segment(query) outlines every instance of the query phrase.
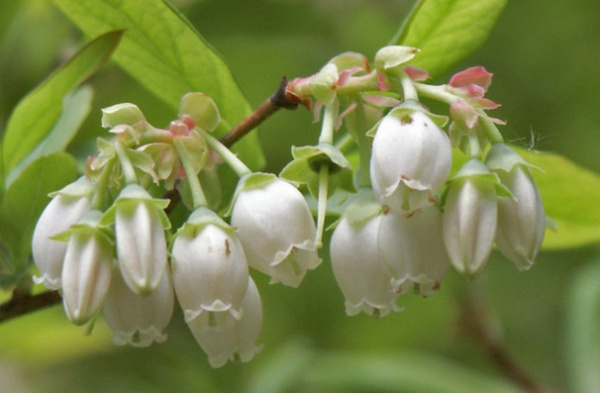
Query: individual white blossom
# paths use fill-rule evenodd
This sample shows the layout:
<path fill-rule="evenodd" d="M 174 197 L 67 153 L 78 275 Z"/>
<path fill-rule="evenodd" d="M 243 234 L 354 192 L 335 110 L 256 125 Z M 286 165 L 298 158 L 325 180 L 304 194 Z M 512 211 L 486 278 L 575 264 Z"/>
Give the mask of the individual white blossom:
<path fill-rule="evenodd" d="M 391 283 L 392 278 L 382 263 L 377 240 L 381 215 L 375 215 L 364 220 L 357 222 L 352 222 L 347 218 L 343 218 L 336 227 L 331 239 L 330 252 L 333 272 L 337 282 L 345 298 L 345 306 L 346 312 L 349 316 L 358 315 L 361 311 L 374 316 L 386 316 L 391 310 L 396 311 L 400 310 L 396 303 L 397 295 L 393 290 Z"/>
<path fill-rule="evenodd" d="M 100 310 L 110 284 L 114 261 L 114 248 L 105 230 L 98 224 L 103 213 L 96 210 L 90 210 L 77 224 L 73 225 L 66 235 L 69 239 L 62 274 L 62 292 L 64 309 L 69 319 L 74 323 L 78 325 L 86 323 Z"/>
<path fill-rule="evenodd" d="M 93 187 L 84 177 L 53 194 L 53 198 L 44 210 L 37 223 L 32 238 L 32 252 L 34 261 L 40 273 L 40 277 L 33 277 L 34 282 L 45 285 L 48 289 L 56 290 L 61 288 L 61 279 L 64 260 L 67 248 L 67 243 L 52 239 L 52 237 L 65 231 L 82 217 L 90 208 Z"/>
<path fill-rule="evenodd" d="M 261 347 L 256 345 L 262 326 L 263 314 L 262 305 L 259 292 L 253 280 L 249 278 L 247 289 L 241 308 L 242 314 L 240 320 L 235 320 L 233 325 L 226 327 L 212 327 L 207 329 L 199 318 L 188 321 L 189 327 L 197 341 L 208 356 L 209 364 L 214 368 L 222 367 L 228 360 L 246 362 L 252 359 L 256 353 L 260 351 Z"/>
<path fill-rule="evenodd" d="M 167 268 L 167 244 L 164 230 L 169 227 L 169 222 L 163 210 L 168 204 L 167 200 L 153 199 L 149 193 L 137 184 L 130 184 L 122 190 L 113 207 L 107 214 L 105 221 L 109 222 L 114 219 L 118 262 L 123 278 L 131 290 L 138 294 L 147 295 L 153 292 L 159 284 Z"/>
<path fill-rule="evenodd" d="M 441 281 L 448 271 L 451 265 L 444 243 L 442 228 L 442 214 L 437 206 L 433 205 L 424 208 L 409 216 L 404 213 L 391 211 L 382 217 L 378 235 L 378 244 L 384 265 L 387 267 L 393 279 L 394 290 L 399 293 L 412 289 L 417 294 L 424 296 L 429 296 L 440 287 Z"/>
<path fill-rule="evenodd" d="M 496 190 L 497 180 L 479 160 L 473 159 L 467 162 L 451 182 L 446 199 L 443 221 L 443 229 L 444 239 L 450 260 L 456 269 L 463 274 L 472 275 L 477 273 L 485 264 L 491 251 L 496 232 L 497 220 L 497 195 Z"/>
<path fill-rule="evenodd" d="M 103 307 L 103 314 L 108 324 L 114 332 L 113 342 L 118 345 L 123 345 L 127 344 L 138 347 L 147 347 L 154 342 L 161 343 L 165 341 L 168 336 L 163 332 L 171 319 L 174 306 L 174 295 L 169 272 L 165 272 L 157 288 L 152 294 L 145 296 L 134 293 L 125 283 L 119 270 L 115 268 L 112 279 Z"/>
<path fill-rule="evenodd" d="M 492 146 L 486 158 L 486 165 L 499 176 L 501 182 L 511 193 L 510 198 L 498 198 L 498 225 L 495 240 L 499 250 L 521 270 L 527 270 L 534 264 L 544 238 L 546 222 L 544 209 L 540 194 L 529 168 L 535 168 L 518 155 L 513 149 L 503 143 L 497 143 Z"/>
<path fill-rule="evenodd" d="M 399 108 L 386 115 L 379 125 L 373 141 L 373 146 L 370 169 L 370 173 L 373 190 L 383 204 L 394 210 L 400 210 L 410 213 L 433 202 L 434 195 L 447 179 L 452 165 L 452 155 L 450 142 L 448 137 L 424 112 Z"/>
<path fill-rule="evenodd" d="M 249 265 L 269 275 L 272 283 L 279 282 L 292 287 L 298 287 L 308 270 L 316 268 L 321 262 L 315 246 L 316 227 L 310 210 L 302 194 L 291 184 L 272 175 L 264 174 L 254 174 L 245 178 L 238 187 L 231 217 L 231 224 L 238 229 L 237 235 L 244 246 Z"/>
<path fill-rule="evenodd" d="M 502 182 L 510 191 L 515 198 L 500 198 L 498 202 L 498 226 L 495 241 L 500 251 L 515 264 L 519 270 L 527 270 L 534 264 L 544 238 L 545 226 L 545 214 L 539 191 L 527 167 L 522 165 L 515 165 L 509 173 L 499 171 L 497 172 Z"/>
<path fill-rule="evenodd" d="M 207 328 L 214 325 L 230 325 L 242 316 L 241 307 L 247 288 L 249 273 L 244 250 L 233 229 L 212 212 L 205 208 L 197 209 L 176 235 L 172 248 L 172 275 L 174 288 L 179 302 L 184 312 L 186 321 L 189 322 L 196 319 Z"/>

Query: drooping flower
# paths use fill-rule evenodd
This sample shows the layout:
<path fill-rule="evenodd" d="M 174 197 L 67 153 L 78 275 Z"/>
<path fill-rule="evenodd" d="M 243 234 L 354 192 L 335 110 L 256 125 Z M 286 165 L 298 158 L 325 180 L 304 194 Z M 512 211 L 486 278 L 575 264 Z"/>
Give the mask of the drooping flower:
<path fill-rule="evenodd" d="M 232 211 L 231 224 L 238 229 L 237 235 L 244 246 L 249 265 L 269 275 L 272 283 L 281 282 L 286 286 L 298 287 L 308 269 L 315 269 L 321 262 L 316 250 L 315 243 L 316 227 L 309 208 L 302 194 L 291 184 L 270 174 L 253 174 L 242 179 L 237 189 Z"/>
<path fill-rule="evenodd" d="M 433 205 L 424 208 L 409 216 L 401 212 L 390 212 L 382 217 L 378 233 L 378 244 L 384 265 L 388 268 L 393 280 L 394 292 L 401 293 L 411 289 L 417 294 L 424 296 L 429 296 L 440 287 L 441 281 L 448 271 L 451 265 L 444 243 L 442 228 L 442 214 L 437 206 Z"/>
<path fill-rule="evenodd" d="M 114 261 L 114 248 L 108 230 L 100 225 L 102 213 L 96 210 L 91 210 L 67 231 L 59 236 L 69 240 L 62 273 L 62 292 L 64 308 L 67 315 L 72 322 L 78 325 L 86 323 L 100 310 L 110 284 Z"/>
<path fill-rule="evenodd" d="M 163 209 L 169 204 L 168 200 L 154 199 L 147 191 L 137 184 L 130 184 L 123 189 L 112 208 L 107 212 L 103 221 L 106 225 L 114 220 L 118 261 L 123 278 L 131 290 L 139 294 L 146 295 L 152 293 L 158 286 L 167 266 L 167 244 L 164 230 L 171 226 Z"/>
<path fill-rule="evenodd" d="M 497 218 L 497 188 L 499 181 L 496 175 L 492 174 L 482 162 L 476 159 L 470 159 L 451 180 L 445 204 L 443 222 L 443 231 L 444 239 L 450 260 L 456 269 L 463 274 L 474 275 L 484 266 L 491 251 L 496 232 Z"/>
<path fill-rule="evenodd" d="M 197 319 L 206 328 L 217 325 L 230 325 L 241 317 L 241 307 L 247 289 L 249 273 L 244 250 L 233 229 L 224 222 L 213 212 L 205 208 L 198 208 L 177 233 L 172 248 L 172 275 L 174 288 L 187 322 Z"/>
<path fill-rule="evenodd" d="M 515 152 L 504 144 L 495 144 L 487 156 L 486 163 L 499 177 L 503 185 L 507 187 L 514 198 L 499 198 L 498 203 L 498 226 L 495 240 L 499 250 L 521 270 L 527 270 L 534 264 L 544 238 L 545 226 L 545 215 L 541 196 L 529 169 L 530 165 L 526 162 Z"/>
<path fill-rule="evenodd" d="M 44 284 L 48 289 L 55 290 L 61 288 L 61 280 L 63 265 L 67 248 L 67 243 L 52 239 L 52 237 L 65 231 L 76 222 L 90 209 L 91 197 L 95 187 L 83 177 L 75 182 L 70 184 L 61 190 L 53 193 L 53 199 L 44 210 L 37 223 L 32 237 L 32 252 L 35 263 L 40 273 L 40 277 L 33 277 L 34 282 Z"/>
<path fill-rule="evenodd" d="M 222 367 L 228 360 L 246 362 L 251 360 L 262 347 L 255 345 L 262 327 L 263 311 L 259 292 L 253 280 L 249 278 L 247 289 L 241 308 L 242 315 L 239 320 L 234 321 L 234 325 L 227 327 L 212 327 L 207 329 L 200 319 L 195 319 L 188 322 L 189 327 L 197 341 L 208 356 L 209 364 L 214 368 Z"/>
<path fill-rule="evenodd" d="M 163 332 L 171 318 L 174 305 L 174 295 L 169 272 L 168 271 L 163 275 L 159 285 L 153 293 L 147 296 L 139 295 L 131 291 L 124 281 L 119 270 L 115 268 L 103 308 L 103 314 L 108 324 L 114 332 L 113 342 L 118 345 L 129 344 L 138 347 L 147 347 L 154 342 L 161 343 L 165 341 L 168 336 Z"/>
<path fill-rule="evenodd" d="M 448 136 L 423 112 L 409 108 L 400 107 L 389 113 L 380 123 L 375 134 L 371 159 L 370 174 L 374 192 L 383 204 L 394 210 L 400 210 L 411 213 L 431 203 L 434 199 L 434 194 L 445 182 L 450 172 L 452 160 L 451 148 Z"/>
<path fill-rule="evenodd" d="M 391 283 L 392 278 L 382 263 L 377 237 L 381 219 L 381 215 L 376 215 L 357 222 L 344 217 L 335 229 L 331 239 L 330 253 L 333 272 L 337 282 L 345 298 L 346 315 L 353 316 L 358 314 L 362 311 L 372 316 L 386 316 L 391 310 L 399 312 L 400 308 L 396 304 L 397 295 L 393 290 Z"/>

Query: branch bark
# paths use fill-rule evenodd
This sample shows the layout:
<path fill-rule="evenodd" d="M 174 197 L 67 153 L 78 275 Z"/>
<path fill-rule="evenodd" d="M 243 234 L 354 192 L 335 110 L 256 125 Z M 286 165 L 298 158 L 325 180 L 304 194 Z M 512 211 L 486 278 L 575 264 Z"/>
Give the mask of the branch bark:
<path fill-rule="evenodd" d="M 494 322 L 480 296 L 475 296 L 472 294 L 466 294 L 461 301 L 461 313 L 459 319 L 459 328 L 461 333 L 475 341 L 494 364 L 508 379 L 512 381 L 526 392 L 531 393 L 550 393 L 528 374 L 515 360 L 508 351 Z"/>

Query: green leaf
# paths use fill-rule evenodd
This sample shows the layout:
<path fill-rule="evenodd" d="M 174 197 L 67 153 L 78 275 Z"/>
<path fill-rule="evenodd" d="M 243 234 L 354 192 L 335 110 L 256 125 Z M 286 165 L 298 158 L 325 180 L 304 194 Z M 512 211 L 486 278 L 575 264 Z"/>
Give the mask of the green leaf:
<path fill-rule="evenodd" d="M 69 143 L 75 136 L 80 127 L 90 112 L 93 96 L 93 90 L 88 86 L 83 86 L 65 98 L 61 115 L 54 126 L 47 135 L 18 165 L 14 167 L 6 177 L 5 185 L 8 189 L 12 183 L 22 172 L 22 171 L 36 159 L 42 156 L 64 151 Z"/>
<path fill-rule="evenodd" d="M 8 122 L 3 144 L 3 158 L 5 175 L 31 152 L 51 131 L 61 113 L 64 97 L 101 67 L 107 61 L 119 42 L 123 31 L 113 31 L 98 37 L 83 48 L 67 63 L 46 79 L 42 84 L 23 99 L 14 110 Z"/>
<path fill-rule="evenodd" d="M 0 269 L 1 281 L 9 286 L 12 277 L 15 281 L 28 269 L 30 261 L 31 239 L 37 221 L 43 210 L 50 200 L 48 194 L 61 188 L 77 178 L 77 170 L 75 160 L 69 155 L 65 153 L 56 153 L 51 155 L 40 157 L 25 169 L 7 190 L 0 204 L 0 238 L 7 253 Z"/>
<path fill-rule="evenodd" d="M 568 310 L 567 331 L 567 353 L 569 361 L 568 368 L 570 372 L 572 393 L 584 393 L 596 391 L 600 385 L 600 334 L 600 261 L 596 261 L 590 265 L 585 267 L 576 275 L 571 288 L 571 294 Z"/>
<path fill-rule="evenodd" d="M 180 100 L 184 94 L 191 92 L 200 92 L 208 94 L 216 103 L 223 119 L 216 132 L 217 136 L 221 136 L 250 113 L 251 109 L 225 62 L 205 41 L 188 21 L 165 0 L 99 0 L 91 1 L 69 0 L 52 0 L 80 29 L 90 36 L 112 29 L 125 29 L 126 33 L 114 57 L 118 64 L 133 77 L 173 109 L 173 114 L 177 113 Z M 240 157 L 252 168 L 257 169 L 263 166 L 264 160 L 258 144 L 256 132 L 245 137 L 237 143 L 234 149 L 240 153 Z"/>
<path fill-rule="evenodd" d="M 556 249 L 576 247 L 600 241 L 600 179 L 598 175 L 556 154 L 538 152 L 510 146 L 530 163 L 542 170 L 531 170 L 541 194 L 547 216 L 556 222 L 556 230 L 547 230 L 543 245 L 544 249 Z"/>
<path fill-rule="evenodd" d="M 381 353 L 335 352 L 324 352 L 316 356 L 305 372 L 306 388 L 302 391 L 332 391 L 423 392 L 450 393 L 517 393 L 521 391 L 507 381 L 468 369 L 450 360 L 446 360 L 426 354 L 405 352 L 395 355 Z"/>
<path fill-rule="evenodd" d="M 501 12 L 508 0 L 419 0 L 393 40 L 391 44 L 412 46 L 421 49 L 420 53 L 408 64 L 426 69 L 433 76 L 439 76 L 471 54 L 485 41 Z"/>

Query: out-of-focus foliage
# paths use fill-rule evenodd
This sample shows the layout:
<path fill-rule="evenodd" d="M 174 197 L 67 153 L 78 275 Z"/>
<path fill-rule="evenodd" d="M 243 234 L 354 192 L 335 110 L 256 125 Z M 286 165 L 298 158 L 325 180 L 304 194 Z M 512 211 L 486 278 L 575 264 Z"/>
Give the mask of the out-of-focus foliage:
<path fill-rule="evenodd" d="M 408 294 L 400 301 L 406 311 L 376 321 L 365 316 L 345 317 L 342 299 L 326 260 L 297 290 L 267 284 L 265 277 L 256 275 L 265 307 L 264 352 L 250 363 L 212 370 L 179 317 L 170 325 L 168 342 L 144 350 L 114 347 L 102 319 L 92 337 L 85 337 L 67 322 L 59 306 L 0 325 L 0 378 L 3 390 L 31 392 L 76 391 L 146 392 L 319 391 L 323 392 L 374 391 L 452 391 L 453 386 L 425 385 L 458 375 L 473 381 L 473 385 L 457 383 L 456 388 L 478 388 L 482 391 L 514 391 L 472 343 L 460 335 L 457 319 L 460 309 L 456 294 L 467 292 L 485 298 L 499 320 L 508 350 L 522 367 L 554 391 L 585 391 L 594 384 L 594 348 L 598 348 L 597 294 L 598 270 L 587 261 L 598 255 L 597 235 L 588 236 L 597 226 L 596 172 L 600 172 L 597 100 L 596 96 L 600 10 L 596 0 L 510 1 L 484 46 L 451 71 L 482 63 L 496 75 L 488 96 L 503 105 L 495 115 L 509 121 L 505 131 L 508 141 L 529 150 L 528 159 L 545 170 L 536 175 L 549 211 L 558 223 L 558 233 L 548 234 L 548 247 L 530 272 L 519 273 L 502 257 L 495 254 L 485 272 L 470 283 L 451 273 L 440 292 L 425 300 Z M 227 62 L 253 108 L 273 93 L 284 74 L 290 78 L 312 74 L 334 55 L 349 50 L 361 52 L 370 57 L 396 34 L 399 21 L 408 14 L 412 1 L 372 1 L 262 0 L 247 2 L 232 0 L 187 0 L 175 4 Z M 0 7 L 0 131 L 17 101 L 88 40 L 45 0 L 19 0 Z M 81 132 L 68 148 L 79 159 L 93 152 L 95 136 L 101 133 L 99 108 L 119 102 L 136 102 L 158 127 L 174 117 L 174 110 L 113 64 L 89 80 L 94 89 L 93 109 Z M 267 170 L 278 171 L 291 159 L 290 146 L 314 143 L 318 130 L 307 110 L 279 113 L 265 124 L 258 135 L 267 159 Z M 69 174 L 75 165 L 61 154 L 35 164 Z M 552 156 L 535 153 L 539 150 L 560 153 L 591 171 L 585 172 Z M 15 200 L 31 196 L 30 189 L 15 189 Z M 550 183 L 543 178 L 559 174 L 563 180 Z M 397 375 L 403 376 L 406 385 L 396 388 Z M 577 240 L 580 247 L 556 250 Z M 440 74 L 435 81 L 444 84 L 449 76 Z M 329 367 L 338 371 L 329 374 L 321 369 Z M 571 369 L 567 375 L 565 364 L 570 358 Z"/>

